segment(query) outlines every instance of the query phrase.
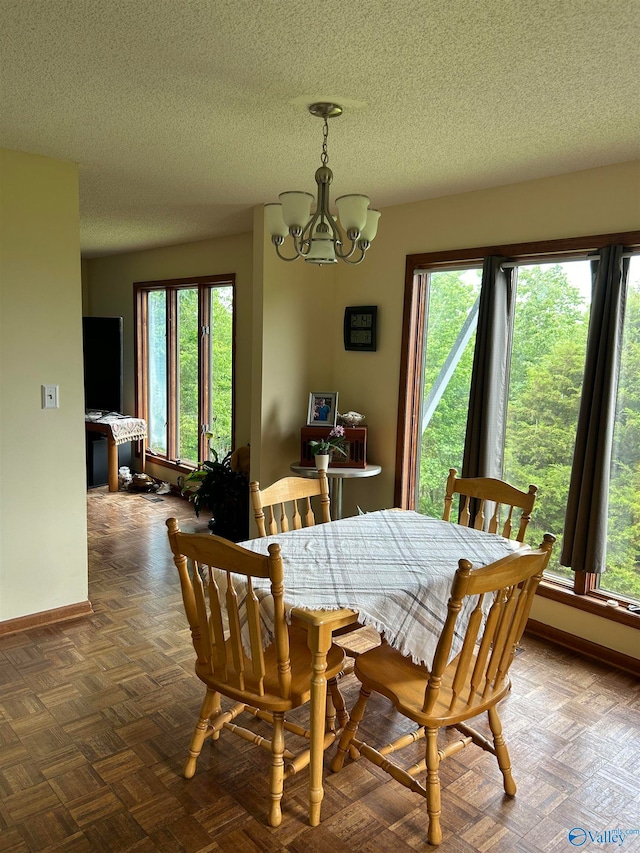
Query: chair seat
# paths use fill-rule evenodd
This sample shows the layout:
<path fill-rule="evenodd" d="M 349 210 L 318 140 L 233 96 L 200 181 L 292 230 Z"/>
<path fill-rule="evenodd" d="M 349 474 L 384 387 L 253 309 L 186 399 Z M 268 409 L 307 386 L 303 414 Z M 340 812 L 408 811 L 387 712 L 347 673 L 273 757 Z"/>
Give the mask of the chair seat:
<path fill-rule="evenodd" d="M 275 711 L 287 711 L 306 703 L 310 697 L 310 682 L 313 674 L 312 657 L 308 645 L 308 636 L 305 630 L 290 625 L 289 633 L 291 672 L 291 696 L 285 700 L 279 694 L 275 645 L 273 644 L 264 651 L 264 658 L 266 673 L 264 681 L 264 695 L 258 697 L 256 681 L 251 677 L 248 660 L 245 656 L 245 690 L 233 686 L 238 684 L 238 676 L 233 666 L 231 650 L 228 650 L 227 679 L 218 678 L 210 670 L 208 664 L 196 664 L 195 670 L 198 677 L 212 690 L 219 690 L 229 697 L 240 702 L 246 701 L 247 690 L 257 694 L 252 696 L 251 704 L 262 710 Z M 342 648 L 334 644 L 328 651 L 326 675 L 327 681 L 335 676 L 343 669 L 345 654 Z"/>
<path fill-rule="evenodd" d="M 431 714 L 426 714 L 422 711 L 427 683 L 431 672 L 425 665 L 417 664 L 386 643 L 383 644 L 363 653 L 355 661 L 355 675 L 366 687 L 386 696 L 402 714 L 422 726 L 451 726 L 469 718 L 471 709 L 480 714 L 496 703 L 509 691 L 510 683 L 508 677 L 499 687 L 482 693 L 474 690 L 469 699 L 470 687 L 468 674 L 454 701 L 452 686 L 459 658 L 455 657 L 444 670 L 437 702 Z M 476 658 L 472 658 L 468 672 L 473 671 Z"/>

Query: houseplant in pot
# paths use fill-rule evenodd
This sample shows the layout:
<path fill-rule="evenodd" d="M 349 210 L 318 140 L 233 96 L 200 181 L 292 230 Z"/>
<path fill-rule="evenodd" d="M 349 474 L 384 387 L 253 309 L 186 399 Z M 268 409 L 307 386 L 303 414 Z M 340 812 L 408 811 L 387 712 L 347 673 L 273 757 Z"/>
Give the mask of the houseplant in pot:
<path fill-rule="evenodd" d="M 245 472 L 233 469 L 231 462 L 233 453 L 229 453 L 220 461 L 217 452 L 212 448 L 210 460 L 203 462 L 185 479 L 183 493 L 187 492 L 198 517 L 203 509 L 211 511 L 212 517 L 209 523 L 209 528 L 214 534 L 235 542 L 249 539 L 249 478 Z"/>
<path fill-rule="evenodd" d="M 344 427 L 340 426 L 335 426 L 330 432 L 327 437 L 309 441 L 309 447 L 314 455 L 317 470 L 327 470 L 329 462 L 336 453 L 346 458 L 348 454 Z"/>

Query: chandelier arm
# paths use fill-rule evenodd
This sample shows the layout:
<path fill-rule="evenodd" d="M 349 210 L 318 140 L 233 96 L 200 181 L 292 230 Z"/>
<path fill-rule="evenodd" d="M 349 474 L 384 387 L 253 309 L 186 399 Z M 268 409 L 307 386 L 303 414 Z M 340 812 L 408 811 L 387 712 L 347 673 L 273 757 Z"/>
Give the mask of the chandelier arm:
<path fill-rule="evenodd" d="M 349 260 L 350 255 L 353 253 L 353 249 L 350 254 L 346 256 L 339 256 L 346 263 L 350 265 L 356 265 L 361 263 L 364 259 L 366 253 L 366 249 L 361 249 L 363 248 L 359 246 L 361 253 L 360 257 L 355 260 Z M 356 247 L 354 244 L 354 250 Z"/>
<path fill-rule="evenodd" d="M 339 252 L 336 247 L 336 253 L 339 258 L 346 261 L 351 257 L 359 246 L 357 240 L 351 240 L 351 246 L 349 250 L 344 253 Z M 364 258 L 364 250 L 360 259 L 361 260 Z M 356 261 L 358 263 L 361 261 Z"/>
<path fill-rule="evenodd" d="M 333 240 L 336 247 L 343 245 L 344 240 L 344 236 L 341 228 L 331 215 L 326 217 L 331 231 L 333 235 Z"/>
<path fill-rule="evenodd" d="M 275 247 L 277 255 L 280 259 L 284 261 L 291 262 L 296 260 L 302 256 L 298 250 L 294 239 L 294 247 L 297 253 L 294 257 L 287 257 L 283 255 L 280 251 L 280 246 L 274 242 Z"/>
<path fill-rule="evenodd" d="M 311 242 L 310 238 L 304 238 L 305 229 L 297 238 L 295 236 L 293 239 L 294 243 L 294 247 L 298 253 L 298 257 L 306 258 L 311 246 Z"/>
<path fill-rule="evenodd" d="M 304 238 L 304 242 L 310 245 L 312 239 L 313 229 L 323 212 L 320 206 L 320 202 L 318 198 L 316 213 L 315 211 L 308 223 L 304 228 L 301 235 L 301 243 L 303 242 L 302 238 Z"/>
<path fill-rule="evenodd" d="M 333 241 L 335 245 L 342 245 L 343 241 L 343 235 L 339 226 L 330 213 L 329 204 L 329 189 L 332 179 L 332 172 L 327 169 L 325 180 L 318 180 L 318 173 L 316 173 L 316 180 L 318 184 L 318 191 L 316 208 L 316 212 L 310 223 L 309 239 L 311 239 L 313 232 L 313 227 L 320 216 L 327 224 L 333 236 Z"/>

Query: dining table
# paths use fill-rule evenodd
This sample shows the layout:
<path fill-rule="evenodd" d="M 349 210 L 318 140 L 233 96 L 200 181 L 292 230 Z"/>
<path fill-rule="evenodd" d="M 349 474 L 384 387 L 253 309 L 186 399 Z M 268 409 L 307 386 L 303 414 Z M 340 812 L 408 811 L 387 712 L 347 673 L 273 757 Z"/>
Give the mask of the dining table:
<path fill-rule="evenodd" d="M 331 646 L 333 631 L 355 623 L 373 627 L 394 647 L 417 662 L 430 666 L 446 616 L 450 589 L 460 559 L 467 559 L 476 567 L 486 565 L 524 546 L 515 541 L 408 510 L 389 509 L 371 512 L 310 527 L 241 542 L 241 546 L 265 555 L 270 543 L 280 544 L 285 576 L 285 607 L 290 623 L 306 628 L 313 672 L 310 688 L 310 764 L 309 813 L 311 826 L 319 824 L 322 799 L 323 745 L 327 688 L 325 673 L 327 653 Z M 266 646 L 271 640 L 267 622 L 263 628 L 263 642 Z M 463 637 L 461 633 L 454 642 L 453 655 L 458 651 Z M 459 619 L 462 633 L 466 624 L 464 610 Z M 268 598 L 268 581 L 262 592 Z M 467 616 L 474 602 L 467 602 Z"/>

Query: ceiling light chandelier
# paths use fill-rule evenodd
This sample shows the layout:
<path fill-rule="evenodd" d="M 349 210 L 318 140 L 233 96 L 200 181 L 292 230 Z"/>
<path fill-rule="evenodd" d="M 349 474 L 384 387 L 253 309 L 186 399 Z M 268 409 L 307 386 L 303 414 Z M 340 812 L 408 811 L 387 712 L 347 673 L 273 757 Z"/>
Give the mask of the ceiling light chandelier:
<path fill-rule="evenodd" d="M 307 108 L 311 114 L 324 119 L 321 164 L 314 175 L 318 187 L 315 213 L 311 213 L 313 197 L 310 193 L 298 191 L 283 192 L 279 195 L 280 203 L 265 204 L 266 223 L 278 256 L 284 261 L 293 261 L 302 256 L 307 262 L 320 265 L 337 263 L 338 258 L 352 265 L 361 263 L 376 234 L 380 212 L 369 208 L 370 200 L 365 194 L 343 195 L 336 199 L 340 224 L 330 211 L 329 187 L 334 176 L 328 165 L 327 141 L 328 137 L 328 119 L 342 115 L 342 107 L 332 103 L 321 102 L 312 104 Z M 296 253 L 295 257 L 286 257 L 279 251 L 287 235 L 291 235 Z M 343 231 L 350 242 L 350 246 L 345 246 L 345 237 Z"/>

